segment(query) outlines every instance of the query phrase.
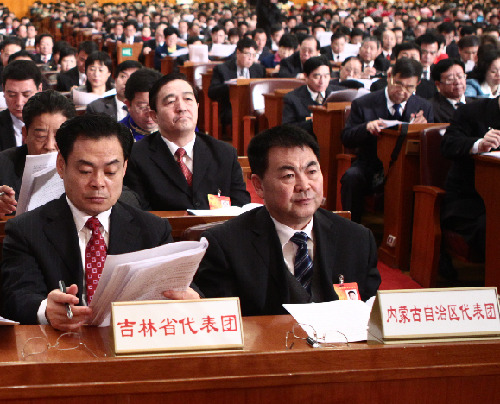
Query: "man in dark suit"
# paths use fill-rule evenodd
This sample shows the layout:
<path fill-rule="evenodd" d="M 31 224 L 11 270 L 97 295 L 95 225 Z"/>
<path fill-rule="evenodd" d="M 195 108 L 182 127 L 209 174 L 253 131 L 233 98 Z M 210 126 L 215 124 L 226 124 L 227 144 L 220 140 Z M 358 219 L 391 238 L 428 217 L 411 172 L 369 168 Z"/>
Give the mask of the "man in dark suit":
<path fill-rule="evenodd" d="M 232 205 L 241 206 L 251 201 L 243 180 L 242 171 L 234 148 L 209 136 L 195 132 L 198 114 L 198 106 L 195 87 L 181 74 L 173 73 L 163 77 L 154 84 L 150 92 L 149 105 L 153 119 L 158 123 L 159 132 L 145 137 L 134 145 L 125 182 L 133 190 L 138 193 L 144 202 L 143 208 L 147 210 L 168 210 L 209 209 L 208 194 L 230 197 Z"/>
<path fill-rule="evenodd" d="M 430 101 L 433 107 L 434 117 L 434 122 L 450 123 L 455 111 L 463 104 L 473 102 L 473 99 L 465 97 L 466 77 L 464 63 L 456 59 L 443 59 L 433 66 L 432 71 L 432 78 L 439 91 Z"/>
<path fill-rule="evenodd" d="M 267 41 L 267 35 L 264 29 L 258 27 L 253 33 L 253 40 L 257 43 L 256 54 L 256 61 L 262 63 L 262 61 L 267 59 L 272 53 L 266 45 Z"/>
<path fill-rule="evenodd" d="M 220 297 L 239 296 L 243 316 L 286 314 L 283 303 L 304 303 L 329 301 L 339 299 L 333 287 L 343 275 L 345 282 L 357 282 L 361 298 L 365 300 L 374 295 L 380 284 L 380 276 L 376 267 L 377 259 L 374 237 L 368 229 L 320 208 L 323 197 L 323 179 L 319 164 L 319 147 L 314 139 L 299 127 L 283 125 L 262 132 L 251 140 L 248 150 L 249 159 L 252 170 L 252 182 L 259 196 L 265 199 L 265 207 L 256 208 L 202 234 L 209 240 L 209 246 L 195 278 L 195 283 L 206 297 Z"/>
<path fill-rule="evenodd" d="M 21 186 L 23 173 L 27 155 L 39 155 L 57 151 L 55 139 L 55 134 L 62 123 L 76 115 L 75 107 L 72 102 L 62 95 L 52 90 L 40 92 L 29 99 L 23 109 L 23 121 L 26 125 L 22 128 L 23 146 L 9 148 L 0 153 L 0 190 L 3 194 L 0 198 L 0 214 L 5 215 L 15 212 Z"/>
<path fill-rule="evenodd" d="M 78 49 L 77 62 L 77 66 L 76 66 L 64 73 L 59 74 L 56 87 L 57 91 L 66 92 L 71 91 L 72 88 L 76 86 L 84 85 L 86 81 L 85 68 L 85 62 L 88 56 L 93 52 L 98 51 L 98 47 L 96 43 L 91 41 L 84 41 L 79 44 Z"/>
<path fill-rule="evenodd" d="M 7 65 L 3 71 L 2 80 L 7 109 L 0 113 L 0 151 L 13 147 L 22 145 L 22 128 L 24 124 L 22 120 L 22 114 L 23 108 L 28 99 L 42 89 L 42 76 L 39 69 L 33 61 L 21 60 L 16 60 Z"/>
<path fill-rule="evenodd" d="M 56 137 L 59 150 L 57 169 L 64 182 L 66 194 L 56 200 L 10 220 L 6 226 L 1 275 L 2 315 L 26 324 L 48 323 L 58 330 L 72 330 L 87 322 L 93 310 L 80 304 L 91 299 L 102 268 L 97 267 L 94 262 L 104 263 L 101 255 L 92 260 L 94 254 L 86 244 L 98 245 L 102 255 L 125 253 L 158 246 L 172 240 L 168 221 L 118 202 L 129 155 L 133 142 L 131 133 L 106 115 L 100 119 L 86 115 L 66 121 L 58 131 Z M 62 279 L 68 286 L 66 293 L 59 291 L 58 283 Z M 73 319 L 67 318 L 65 304 L 71 304 Z M 189 290 L 183 294 L 187 297 L 196 297 Z M 171 297 L 183 297 L 175 293 L 167 295 Z"/>
<path fill-rule="evenodd" d="M 331 44 L 321 48 L 320 50 L 322 54 L 326 56 L 327 59 L 336 62 L 343 62 L 346 57 L 344 53 L 345 45 L 347 41 L 347 37 L 344 33 L 339 30 L 332 34 L 331 39 Z"/>
<path fill-rule="evenodd" d="M 33 60 L 38 64 L 43 64 L 47 66 L 51 69 L 57 69 L 57 65 L 54 60 L 53 56 L 54 38 L 49 34 L 41 34 L 37 39 L 37 45 L 39 49 L 39 53 L 33 54 Z"/>
<path fill-rule="evenodd" d="M 313 134 L 310 106 L 315 105 L 321 105 L 331 92 L 345 89 L 345 87 L 329 85 L 331 76 L 329 61 L 323 56 L 309 58 L 304 64 L 305 85 L 301 86 L 286 94 L 283 101 L 282 124 L 293 124 L 299 126 L 304 129 Z"/>
<path fill-rule="evenodd" d="M 254 40 L 248 38 L 244 38 L 238 41 L 235 59 L 230 59 L 224 63 L 214 67 L 212 79 L 208 90 L 208 94 L 211 99 L 217 101 L 219 105 L 219 114 L 221 122 L 224 126 L 232 124 L 232 114 L 231 105 L 229 99 L 229 87 L 226 82 L 238 78 L 261 78 L 265 77 L 265 69 L 260 63 L 255 63 L 255 58 L 257 46 Z"/>
<path fill-rule="evenodd" d="M 375 175 L 384 173 L 382 163 L 377 156 L 377 138 L 385 125 L 381 119 L 397 120 L 407 122 L 420 123 L 433 122 L 432 106 L 425 100 L 413 94 L 419 81 L 422 69 L 421 64 L 415 60 L 404 58 L 397 61 L 388 76 L 388 87 L 384 90 L 380 90 L 357 99 L 352 102 L 350 114 L 342 134 L 342 141 L 345 147 L 358 150 L 356 159 L 341 179 L 342 186 L 341 190 L 342 206 L 344 210 L 351 210 L 353 221 L 360 222 L 364 205 L 364 196 L 372 191 L 375 186 L 381 184 L 373 184 Z"/>
<path fill-rule="evenodd" d="M 380 75 L 386 72 L 390 66 L 390 61 L 385 58 L 382 53 L 382 49 L 379 40 L 375 37 L 371 36 L 364 39 L 359 50 L 359 57 L 363 64 L 363 72 L 368 78 L 375 76 Z"/>
<path fill-rule="evenodd" d="M 100 98 L 87 105 L 86 112 L 89 113 L 104 113 L 112 117 L 118 121 L 120 121 L 126 117 L 128 113 L 128 110 L 125 104 L 125 86 L 130 76 L 136 71 L 142 67 L 140 62 L 133 60 L 126 60 L 118 65 L 116 69 L 116 80 L 115 78 L 116 95 L 109 96 L 104 98 Z"/>
<path fill-rule="evenodd" d="M 303 65 L 309 57 L 319 56 L 320 43 L 314 36 L 306 36 L 299 45 L 299 50 L 280 62 L 280 69 L 278 73 L 278 77 L 287 78 L 303 78 Z"/>
<path fill-rule="evenodd" d="M 444 156 L 452 160 L 452 165 L 448 174 L 445 186 L 446 193 L 441 210 L 441 219 L 442 227 L 461 234 L 474 252 L 484 255 L 486 220 L 484 202 L 475 189 L 475 169 L 473 155 L 487 152 L 500 148 L 500 97 L 493 99 L 481 99 L 459 107 L 453 116 L 441 143 L 441 150 Z"/>

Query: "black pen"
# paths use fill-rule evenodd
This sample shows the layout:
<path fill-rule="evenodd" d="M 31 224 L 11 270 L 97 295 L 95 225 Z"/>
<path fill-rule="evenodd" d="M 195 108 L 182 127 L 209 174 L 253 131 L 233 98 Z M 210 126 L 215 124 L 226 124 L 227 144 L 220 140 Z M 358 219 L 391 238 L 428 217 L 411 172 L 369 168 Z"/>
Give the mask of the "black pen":
<path fill-rule="evenodd" d="M 70 304 L 66 303 L 65 305 L 66 307 L 67 317 L 68 319 L 72 319 L 73 317 L 73 315 Z M 59 288 L 62 293 L 66 293 L 66 288 L 65 284 L 63 280 L 60 280 L 59 283 Z"/>

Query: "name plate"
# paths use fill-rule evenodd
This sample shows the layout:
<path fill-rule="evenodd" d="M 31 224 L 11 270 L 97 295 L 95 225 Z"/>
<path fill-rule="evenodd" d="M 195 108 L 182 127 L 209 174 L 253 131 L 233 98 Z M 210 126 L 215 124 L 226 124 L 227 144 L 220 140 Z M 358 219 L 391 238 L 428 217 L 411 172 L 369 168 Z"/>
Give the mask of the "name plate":
<path fill-rule="evenodd" d="M 238 298 L 222 298 L 218 299 L 209 299 L 178 301 L 173 300 L 122 302 L 112 302 L 112 325 L 116 354 L 131 354 L 176 351 L 230 349 L 243 349 L 243 333 L 241 321 L 240 303 Z"/>
<path fill-rule="evenodd" d="M 384 291 L 378 291 L 372 310 L 369 325 L 369 338 L 387 344 L 415 342 L 414 343 L 448 341 L 467 339 L 473 339 L 496 338 L 500 337 L 500 327 L 499 304 L 496 288 L 491 287 L 483 288 L 452 288 Z"/>

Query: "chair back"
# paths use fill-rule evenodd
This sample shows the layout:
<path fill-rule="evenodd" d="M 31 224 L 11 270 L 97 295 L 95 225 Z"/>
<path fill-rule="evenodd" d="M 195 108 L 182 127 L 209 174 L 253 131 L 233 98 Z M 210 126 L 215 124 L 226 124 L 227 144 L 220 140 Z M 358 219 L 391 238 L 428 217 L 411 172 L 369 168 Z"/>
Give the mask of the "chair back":
<path fill-rule="evenodd" d="M 421 185 L 435 186 L 440 188 L 444 188 L 444 185 L 451 163 L 450 161 L 442 156 L 440 146 L 443 134 L 445 129 L 441 128 L 434 128 L 423 130 L 420 135 L 420 169 Z"/>
<path fill-rule="evenodd" d="M 137 61 L 142 50 L 143 45 L 141 41 L 137 43 L 131 44 L 117 43 L 117 65 L 126 60 L 135 60 Z"/>
<path fill-rule="evenodd" d="M 250 114 L 254 115 L 256 111 L 263 111 L 265 107 L 264 97 L 263 95 L 267 93 L 271 93 L 278 89 L 294 89 L 304 84 L 304 80 L 295 79 L 269 78 L 271 79 L 255 81 L 250 82 L 249 86 L 250 94 Z"/>
<path fill-rule="evenodd" d="M 205 231 L 222 224 L 226 221 L 224 220 L 215 222 L 198 224 L 187 228 L 183 232 L 180 238 L 181 241 L 199 241 L 201 238 L 201 234 Z"/>

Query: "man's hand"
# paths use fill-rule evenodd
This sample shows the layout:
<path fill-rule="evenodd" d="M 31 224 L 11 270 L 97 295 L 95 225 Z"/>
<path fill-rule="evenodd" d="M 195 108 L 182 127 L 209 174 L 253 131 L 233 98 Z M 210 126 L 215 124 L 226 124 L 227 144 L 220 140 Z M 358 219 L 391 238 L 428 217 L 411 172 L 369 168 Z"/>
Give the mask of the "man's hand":
<path fill-rule="evenodd" d="M 373 135 L 377 136 L 381 133 L 379 132 L 386 127 L 385 123 L 380 119 L 379 119 L 368 122 L 366 127 L 367 131 L 371 133 Z"/>
<path fill-rule="evenodd" d="M 53 328 L 63 331 L 71 331 L 78 328 L 89 320 L 93 310 L 86 306 L 75 306 L 79 303 L 79 299 L 76 296 L 78 289 L 77 285 L 73 284 L 67 288 L 67 293 L 63 293 L 58 289 L 53 290 L 48 294 L 47 299 L 46 317 Z M 73 318 L 68 320 L 65 304 L 70 304 L 73 314 Z"/>
<path fill-rule="evenodd" d="M 361 78 L 368 79 L 377 74 L 377 70 L 373 67 L 365 67 L 361 75 Z"/>
<path fill-rule="evenodd" d="M 173 300 L 195 300 L 200 299 L 200 295 L 190 287 L 184 291 L 178 291 L 168 290 L 163 292 L 163 295 L 167 298 Z"/>
<path fill-rule="evenodd" d="M 424 114 L 423 110 L 421 110 L 417 113 L 413 113 L 410 115 L 411 117 L 410 123 L 414 123 L 418 124 L 427 123 L 427 121 L 424 115 Z"/>
<path fill-rule="evenodd" d="M 152 50 L 150 47 L 147 46 L 143 48 L 143 54 L 145 55 L 149 54 Z"/>
<path fill-rule="evenodd" d="M 0 188 L 0 215 L 4 215 L 11 214 L 16 211 L 17 202 L 15 199 L 15 194 L 14 190 L 10 187 L 6 185 L 2 185 Z"/>
<path fill-rule="evenodd" d="M 484 153 L 488 152 L 492 149 L 496 149 L 496 148 L 500 147 L 500 130 L 494 129 L 490 129 L 485 135 L 483 139 L 479 142 L 478 147 L 478 152 L 480 153 Z"/>

